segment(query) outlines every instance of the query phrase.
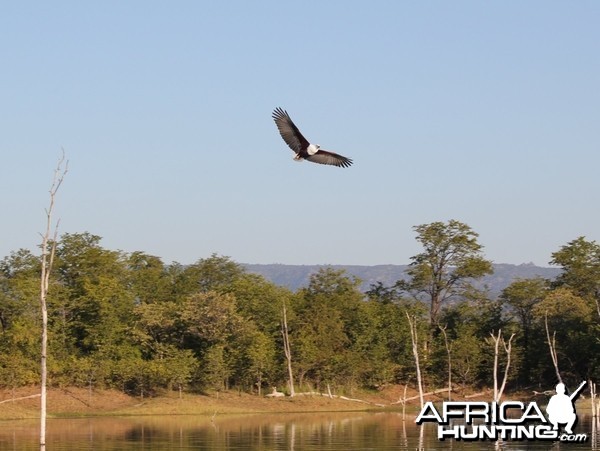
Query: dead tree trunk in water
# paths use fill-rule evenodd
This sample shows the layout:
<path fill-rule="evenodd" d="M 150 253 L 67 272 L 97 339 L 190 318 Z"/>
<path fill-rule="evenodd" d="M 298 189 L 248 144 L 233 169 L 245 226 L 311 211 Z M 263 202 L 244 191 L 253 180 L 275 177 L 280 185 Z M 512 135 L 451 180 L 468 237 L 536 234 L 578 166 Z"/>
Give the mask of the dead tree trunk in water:
<path fill-rule="evenodd" d="M 551 357 L 557 378 L 559 383 L 563 383 L 559 370 L 556 350 L 555 337 L 556 332 L 554 331 L 551 340 L 548 324 L 547 315 L 546 311 L 545 318 L 545 329 L 548 343 Z"/>
<path fill-rule="evenodd" d="M 494 342 L 494 348 L 495 352 L 494 357 L 494 366 L 493 370 L 494 386 L 494 401 L 499 403 L 503 394 L 506 384 L 510 367 L 512 346 L 512 340 L 516 334 L 513 333 L 509 339 L 508 344 L 502 337 L 502 331 L 499 329 L 497 338 L 492 331 L 491 336 Z M 507 356 L 507 360 L 504 372 L 502 383 L 500 389 L 498 389 L 498 370 L 499 348 L 500 341 L 502 343 Z"/>
<path fill-rule="evenodd" d="M 47 297 L 49 286 L 50 275 L 54 259 L 57 241 L 58 221 L 55 227 L 52 242 L 50 237 L 52 226 L 52 215 L 54 208 L 56 194 L 62 183 L 68 169 L 68 161 L 63 168 L 64 158 L 64 151 L 63 155 L 59 161 L 54 174 L 53 182 L 49 191 L 50 197 L 50 203 L 46 213 L 46 229 L 42 237 L 41 271 L 40 284 L 40 303 L 42 319 L 41 358 L 40 362 L 41 366 L 40 419 L 40 451 L 46 450 L 46 418 L 47 414 L 46 410 L 47 398 L 47 342 L 48 338 L 47 327 L 48 320 L 47 305 Z"/>
<path fill-rule="evenodd" d="M 416 369 L 417 381 L 419 392 L 420 406 L 423 410 L 424 402 L 422 382 L 419 359 L 418 345 L 417 322 L 416 317 L 411 317 L 408 312 L 406 312 L 407 319 L 408 319 L 410 328 L 411 336 L 412 348 L 415 361 Z"/>
<path fill-rule="evenodd" d="M 588 385 L 590 388 L 590 397 L 591 401 L 592 417 L 594 422 L 595 422 L 598 415 L 598 412 L 596 402 L 596 387 L 595 382 L 594 384 L 590 378 Z"/>
<path fill-rule="evenodd" d="M 451 349 L 451 345 L 448 340 L 446 329 L 447 329 L 447 325 L 443 327 L 440 325 L 438 325 L 439 329 L 443 332 L 445 347 L 447 352 L 448 360 L 448 401 L 451 401 L 452 381 L 452 370 Z"/>
<path fill-rule="evenodd" d="M 292 361 L 290 344 L 289 339 L 285 301 L 284 300 L 283 304 L 282 332 L 284 349 L 287 365 L 288 375 L 288 381 L 291 398 L 295 395 L 293 374 L 292 365 Z"/>

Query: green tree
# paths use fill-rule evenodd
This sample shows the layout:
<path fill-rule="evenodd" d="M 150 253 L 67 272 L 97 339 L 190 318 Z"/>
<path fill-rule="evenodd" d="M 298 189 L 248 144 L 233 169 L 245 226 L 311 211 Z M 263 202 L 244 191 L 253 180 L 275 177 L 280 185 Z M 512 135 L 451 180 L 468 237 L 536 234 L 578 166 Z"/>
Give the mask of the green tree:
<path fill-rule="evenodd" d="M 222 391 L 229 388 L 229 379 L 232 373 L 231 367 L 228 363 L 228 359 L 226 347 L 224 343 L 218 343 L 208 348 L 203 354 L 200 360 L 200 382 L 203 387 L 218 391 Z"/>
<path fill-rule="evenodd" d="M 127 266 L 127 283 L 131 290 L 137 302 L 150 303 L 165 302 L 173 300 L 174 284 L 173 276 L 165 266 L 160 258 L 139 251 L 131 253 L 124 262 Z"/>
<path fill-rule="evenodd" d="M 282 305 L 285 300 L 289 304 L 292 294 L 288 289 L 276 285 L 266 280 L 261 276 L 254 274 L 244 274 L 234 279 L 231 284 L 224 288 L 224 291 L 231 294 L 235 297 L 237 309 L 240 315 L 256 323 L 259 329 L 274 337 L 280 335 L 280 321 Z"/>
<path fill-rule="evenodd" d="M 5 386 L 14 389 L 20 386 L 39 382 L 39 368 L 36 363 L 39 357 L 40 332 L 39 321 L 39 278 L 40 264 L 39 259 L 26 250 L 19 250 L 0 261 L 0 386 Z"/>
<path fill-rule="evenodd" d="M 39 259 L 37 258 L 27 250 L 22 249 L 12 253 L 7 257 L 0 261 L 0 333 L 8 331 L 10 329 L 12 322 L 16 320 L 23 315 L 33 316 L 37 316 L 39 289 L 39 272 L 40 268 Z"/>
<path fill-rule="evenodd" d="M 183 390 L 192 380 L 199 366 L 199 362 L 198 361 L 190 350 L 177 350 L 167 357 L 164 362 L 167 369 L 167 381 L 169 386 L 177 388 L 181 396 Z"/>
<path fill-rule="evenodd" d="M 600 245 L 594 241 L 588 241 L 583 237 L 579 237 L 552 254 L 552 259 L 550 263 L 562 267 L 562 271 L 554 282 L 554 286 L 566 286 L 582 297 L 595 304 L 597 313 L 600 317 Z"/>
<path fill-rule="evenodd" d="M 233 338 L 233 344 L 230 348 L 230 357 L 233 362 L 234 377 L 237 384 L 246 387 L 255 386 L 260 396 L 263 386 L 268 386 L 273 384 L 274 380 L 273 376 L 276 368 L 276 351 L 275 342 L 272 337 L 259 330 L 253 321 L 245 320 L 241 330 Z"/>
<path fill-rule="evenodd" d="M 349 340 L 344 331 L 344 325 L 340 311 L 324 302 L 315 302 L 310 309 L 310 314 L 299 313 L 296 332 L 292 336 L 292 345 L 299 374 L 299 382 L 301 386 L 307 377 L 319 385 L 323 382 L 328 383 L 333 382 L 335 369 L 349 344 Z"/>
<path fill-rule="evenodd" d="M 288 367 L 284 361 L 285 354 L 281 326 L 283 304 L 285 303 L 290 317 L 294 316 L 291 306 L 292 294 L 289 290 L 267 281 L 262 277 L 254 274 L 245 274 L 235 279 L 227 289 L 229 293 L 234 295 L 238 314 L 244 318 L 246 324 L 245 333 L 239 336 L 235 348 L 241 351 L 237 362 L 236 379 L 245 386 L 256 385 L 260 394 L 262 385 L 271 386 L 276 383 L 278 376 L 283 378 L 283 370 Z"/>
<path fill-rule="evenodd" d="M 593 310 L 587 301 L 566 287 L 561 287 L 549 292 L 542 301 L 534 306 L 533 313 L 536 319 L 538 329 L 545 332 L 545 324 L 547 320 L 550 335 L 555 337 L 559 366 L 563 380 L 569 380 L 573 382 L 588 378 L 593 372 L 595 368 L 596 355 L 599 351 L 592 320 Z M 546 380 L 554 380 L 554 373 L 549 352 L 544 352 L 546 363 L 542 368 Z M 547 340 L 544 340 L 544 351 L 547 349 Z"/>
<path fill-rule="evenodd" d="M 520 368 L 519 380 L 522 382 L 529 382 L 532 374 L 532 365 L 537 359 L 535 354 L 539 353 L 539 350 L 532 346 L 532 335 L 534 327 L 534 307 L 542 301 L 546 295 L 548 290 L 548 283 L 545 279 L 539 278 L 526 279 L 516 280 L 503 290 L 500 297 L 502 301 L 510 306 L 512 311 L 517 318 L 520 330 L 520 334 L 517 337 L 517 342 L 521 355 L 519 360 L 523 363 Z"/>
<path fill-rule="evenodd" d="M 86 233 L 81 234 L 66 234 L 62 236 L 57 249 L 57 264 L 61 282 L 68 291 L 69 299 L 65 308 L 65 315 L 68 319 L 70 331 L 78 348 L 85 353 L 96 351 L 102 347 L 112 346 L 128 338 L 127 331 L 131 322 L 134 303 L 134 296 L 127 284 L 127 270 L 126 259 L 121 253 L 104 249 L 100 245 L 100 237 Z"/>
<path fill-rule="evenodd" d="M 446 223 L 438 222 L 416 226 L 417 240 L 422 244 L 424 251 L 412 257 L 407 273 L 410 279 L 398 282 L 397 287 L 411 294 L 419 299 L 426 299 L 430 304 L 430 312 L 429 319 L 431 326 L 437 326 L 441 307 L 448 300 L 452 298 L 459 298 L 474 290 L 472 281 L 492 272 L 492 263 L 482 257 L 482 247 L 477 241 L 478 234 L 473 231 L 468 225 L 455 220 L 451 220 Z"/>
<path fill-rule="evenodd" d="M 235 298 L 229 294 L 221 294 L 217 292 L 210 291 L 193 295 L 188 298 L 182 307 L 181 316 L 181 320 L 184 324 L 187 336 L 193 339 L 198 340 L 203 346 L 215 344 L 222 344 L 227 342 L 238 330 L 242 320 L 237 313 Z"/>
<path fill-rule="evenodd" d="M 364 326 L 355 346 L 357 354 L 361 356 L 360 365 L 362 367 L 361 384 L 371 387 L 378 388 L 388 384 L 401 381 L 406 382 L 406 368 L 412 367 L 412 357 L 406 344 L 410 342 L 410 333 L 407 327 L 403 306 L 393 303 L 382 302 L 369 298 L 364 307 Z"/>
<path fill-rule="evenodd" d="M 66 363 L 66 378 L 65 385 L 73 385 L 81 387 L 87 387 L 91 392 L 96 385 L 104 386 L 109 378 L 109 374 L 107 372 L 107 366 L 102 364 L 94 355 L 87 356 L 78 358 L 73 355 Z"/>
<path fill-rule="evenodd" d="M 364 320 L 365 306 L 363 300 L 364 295 L 358 289 L 360 281 L 353 277 L 346 276 L 343 271 L 337 271 L 330 268 L 325 268 L 312 275 L 308 287 L 299 291 L 294 303 L 295 317 L 291 327 L 291 343 L 300 384 L 307 378 L 318 385 L 331 383 L 352 386 L 362 368 L 361 364 L 354 366 L 348 362 L 360 362 L 359 351 L 359 339 L 366 324 Z"/>
<path fill-rule="evenodd" d="M 160 358 L 164 356 L 165 350 L 172 346 L 180 346 L 184 331 L 182 325 L 180 306 L 174 302 L 166 301 L 167 302 L 141 303 L 134 307 L 132 334 L 133 338 L 147 358 L 156 357 Z"/>
<path fill-rule="evenodd" d="M 395 287 L 385 287 L 381 282 L 372 285 L 367 292 L 366 317 L 369 323 L 363 330 L 360 339 L 360 344 L 363 348 L 361 354 L 365 356 L 366 370 L 364 376 L 364 384 L 373 387 L 379 387 L 389 383 L 400 382 L 406 383 L 408 379 L 415 377 L 412 373 L 414 362 L 412 353 L 410 331 L 406 319 L 406 313 L 408 309 L 414 315 L 420 316 L 420 309 L 408 300 L 403 298 L 399 290 Z"/>
<path fill-rule="evenodd" d="M 466 326 L 461 326 L 457 332 L 456 337 L 453 341 L 452 354 L 452 360 L 453 380 L 457 381 L 464 386 L 472 385 L 478 381 L 481 367 L 485 357 L 482 347 L 482 340 L 477 334 L 475 328 L 471 325 Z"/>
<path fill-rule="evenodd" d="M 184 333 L 184 347 L 193 351 L 201 363 L 199 381 L 202 386 L 219 390 L 228 388 L 230 384 L 230 378 L 236 365 L 235 354 L 232 350 L 235 345 L 235 337 L 243 334 L 245 321 L 237 312 L 236 301 L 234 295 L 213 291 L 208 291 L 189 296 L 183 304 L 180 318 Z"/>
<path fill-rule="evenodd" d="M 202 259 L 178 272 L 175 282 L 175 289 L 178 294 L 186 296 L 200 292 L 215 291 L 227 291 L 234 282 L 245 274 L 244 268 L 230 259 L 229 257 L 213 254 L 210 258 Z"/>

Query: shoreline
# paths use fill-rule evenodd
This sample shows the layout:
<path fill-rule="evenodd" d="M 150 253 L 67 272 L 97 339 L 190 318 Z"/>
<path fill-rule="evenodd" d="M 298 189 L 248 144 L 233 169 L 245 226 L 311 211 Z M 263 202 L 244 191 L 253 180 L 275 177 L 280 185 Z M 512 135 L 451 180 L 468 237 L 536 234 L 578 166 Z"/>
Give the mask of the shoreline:
<path fill-rule="evenodd" d="M 183 393 L 181 397 L 178 392 L 164 392 L 149 398 L 132 397 L 116 390 L 91 390 L 76 387 L 48 388 L 48 418 L 112 416 L 179 415 L 193 415 L 283 413 L 336 412 L 369 411 L 402 411 L 401 404 L 391 404 L 398 400 L 396 390 L 387 390 L 383 392 L 373 392 L 361 391 L 350 397 L 313 393 L 288 397 L 270 397 L 233 391 L 204 394 Z M 15 390 L 0 390 L 0 420 L 31 419 L 39 418 L 39 387 L 23 387 Z M 407 405 L 407 412 L 416 409 L 416 405 Z"/>
<path fill-rule="evenodd" d="M 181 398 L 178 392 L 164 392 L 148 398 L 133 397 L 116 390 L 91 390 L 77 387 L 55 388 L 48 388 L 48 418 L 119 416 L 180 415 L 214 416 L 219 415 L 252 414 L 342 412 L 362 412 L 369 411 L 402 413 L 403 408 L 400 400 L 406 397 L 406 417 L 417 416 L 419 409 L 418 393 L 413 389 L 408 389 L 404 394 L 404 386 L 390 386 L 380 391 L 358 390 L 350 396 L 332 395 L 314 392 L 298 394 L 294 397 L 269 397 L 235 391 L 219 392 L 204 394 L 182 393 Z M 0 420 L 39 419 L 39 387 L 23 387 L 15 390 L 0 390 Z M 486 390 L 475 393 L 474 389 L 459 394 L 453 393 L 452 400 L 491 401 L 491 394 Z M 433 392 L 426 400 L 436 402 L 447 400 L 447 391 Z M 522 392 L 507 395 L 505 399 L 520 400 L 527 401 L 531 396 Z"/>

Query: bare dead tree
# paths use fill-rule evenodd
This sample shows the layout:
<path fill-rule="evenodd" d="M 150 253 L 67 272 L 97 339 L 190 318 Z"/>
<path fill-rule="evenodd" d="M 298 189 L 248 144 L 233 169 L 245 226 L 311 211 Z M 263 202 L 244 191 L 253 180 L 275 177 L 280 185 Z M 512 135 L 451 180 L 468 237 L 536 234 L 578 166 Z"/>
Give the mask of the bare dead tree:
<path fill-rule="evenodd" d="M 497 338 L 492 331 L 491 336 L 494 343 L 494 360 L 493 373 L 494 393 L 493 397 L 494 401 L 498 402 L 498 378 L 497 380 L 498 365 L 499 343 L 501 334 L 501 330 L 499 330 Z"/>
<path fill-rule="evenodd" d="M 42 236 L 41 271 L 40 284 L 40 302 L 42 318 L 41 359 L 41 389 L 40 396 L 41 400 L 40 407 L 40 450 L 44 451 L 46 443 L 46 424 L 47 384 L 47 344 L 48 338 L 47 325 L 48 321 L 47 302 L 47 298 L 49 287 L 50 275 L 54 261 L 57 241 L 57 237 L 59 221 L 55 224 L 52 238 L 51 240 L 52 216 L 55 204 L 56 195 L 61 185 L 68 170 L 68 161 L 65 161 L 64 150 L 55 170 L 52 184 L 49 193 L 50 197 L 49 206 L 46 210 L 46 228 L 45 232 Z"/>
<path fill-rule="evenodd" d="M 554 367 L 558 382 L 563 383 L 559 370 L 556 349 L 556 341 L 555 339 L 556 331 L 553 332 L 552 338 L 550 338 L 549 325 L 548 327 L 547 311 L 545 314 L 545 329 L 551 357 Z"/>
<path fill-rule="evenodd" d="M 598 415 L 598 407 L 596 403 L 596 385 L 591 379 L 588 381 L 588 385 L 590 388 L 590 394 L 591 404 L 592 416 L 595 422 Z"/>
<path fill-rule="evenodd" d="M 405 395 L 407 394 L 408 382 L 404 387 L 404 391 L 402 401 L 402 418 L 403 422 L 405 421 L 406 417 L 406 400 L 407 396 Z"/>
<path fill-rule="evenodd" d="M 599 415 L 600 417 L 600 401 L 597 400 L 596 385 L 591 379 L 587 382 L 590 389 L 590 396 L 592 415 L 592 419 L 591 423 L 592 427 L 591 436 L 592 450 L 596 450 L 598 442 L 598 426 L 600 423 Z"/>
<path fill-rule="evenodd" d="M 288 380 L 290 395 L 291 397 L 295 396 L 294 381 L 293 377 L 291 349 L 289 339 L 286 306 L 284 300 L 283 305 L 282 325 L 281 323 L 283 341 L 284 349 L 284 353 L 286 358 L 288 374 Z"/>
<path fill-rule="evenodd" d="M 407 311 L 406 314 L 409 323 L 411 335 L 412 348 L 416 367 L 417 381 L 419 392 L 420 405 L 422 410 L 424 404 L 424 399 L 422 381 L 419 359 L 418 342 L 417 325 L 417 321 L 416 317 L 412 317 Z"/>
<path fill-rule="evenodd" d="M 500 389 L 498 399 L 499 401 L 502 396 L 508 379 L 508 377 L 511 361 L 512 341 L 516 333 L 512 333 L 508 341 L 503 340 L 503 345 L 507 358 L 503 379 Z"/>
<path fill-rule="evenodd" d="M 493 370 L 494 386 L 494 401 L 499 403 L 503 394 L 506 384 L 510 367 L 512 347 L 512 341 L 515 335 L 513 332 L 507 343 L 503 338 L 501 329 L 499 329 L 496 337 L 492 331 L 490 334 L 494 343 L 494 366 Z M 507 357 L 502 383 L 498 390 L 498 372 L 499 350 L 499 345 L 501 342 L 503 346 Z"/>
<path fill-rule="evenodd" d="M 452 381 L 452 370 L 451 349 L 451 345 L 449 342 L 446 330 L 448 325 L 443 326 L 439 325 L 438 326 L 442 333 L 444 338 L 445 347 L 447 352 L 448 360 L 448 401 L 451 401 Z"/>

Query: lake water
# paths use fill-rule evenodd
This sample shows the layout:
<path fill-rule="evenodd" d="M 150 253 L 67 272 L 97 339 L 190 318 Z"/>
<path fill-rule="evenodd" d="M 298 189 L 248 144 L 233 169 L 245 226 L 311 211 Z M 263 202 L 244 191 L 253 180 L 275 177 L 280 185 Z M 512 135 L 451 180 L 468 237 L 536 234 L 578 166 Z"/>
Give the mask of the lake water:
<path fill-rule="evenodd" d="M 109 417 L 76 419 L 48 419 L 47 451 L 60 450 L 296 450 L 412 450 L 420 448 L 430 450 L 464 449 L 469 450 L 485 449 L 526 450 L 532 449 L 573 450 L 600 450 L 600 444 L 596 436 L 592 437 L 591 418 L 581 415 L 575 433 L 588 433 L 588 442 L 578 444 L 534 441 L 512 441 L 499 444 L 488 441 L 470 442 L 450 440 L 441 441 L 437 440 L 437 426 L 430 424 L 418 428 L 409 417 L 404 423 L 400 414 L 390 413 L 313 413 L 309 414 L 218 415 L 214 419 L 204 416 Z M 33 420 L 0 421 L 0 450 L 38 450 L 38 422 Z"/>

